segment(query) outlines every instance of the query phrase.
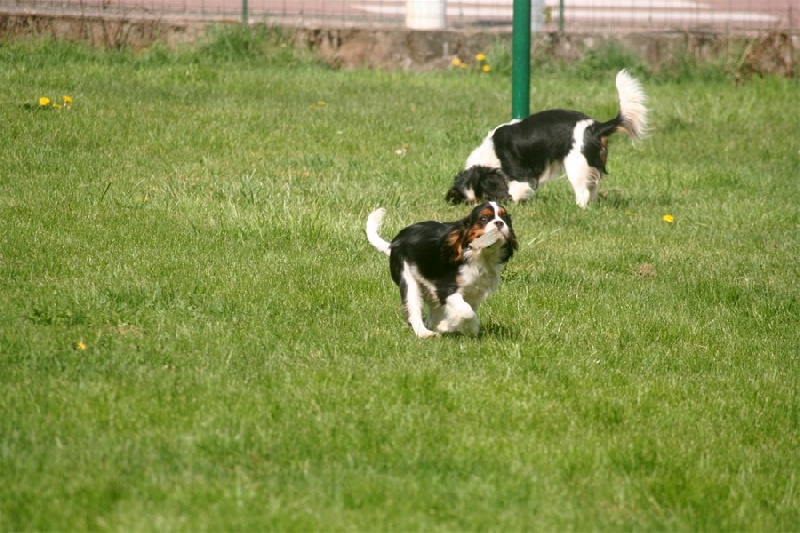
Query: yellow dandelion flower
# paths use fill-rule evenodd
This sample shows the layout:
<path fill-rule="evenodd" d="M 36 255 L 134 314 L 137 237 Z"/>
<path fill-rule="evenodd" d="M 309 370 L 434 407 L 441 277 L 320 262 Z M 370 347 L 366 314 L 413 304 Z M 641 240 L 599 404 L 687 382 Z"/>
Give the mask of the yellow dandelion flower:
<path fill-rule="evenodd" d="M 326 104 L 326 102 L 321 100 L 317 102 L 317 105 L 321 106 L 325 106 Z"/>
<path fill-rule="evenodd" d="M 40 107 L 41 106 L 48 106 L 50 103 L 50 99 L 47 97 L 41 97 L 39 100 Z"/>
<path fill-rule="evenodd" d="M 77 350 L 81 351 L 85 351 L 87 348 L 87 346 L 84 342 L 80 341 L 79 341 L 74 344 L 74 348 Z"/>
<path fill-rule="evenodd" d="M 484 72 L 489 72 L 490 70 L 490 66 L 488 65 L 483 65 L 482 70 Z"/>
<path fill-rule="evenodd" d="M 66 95 L 65 94 L 62 98 L 64 105 L 67 106 L 71 105 L 73 102 L 72 98 L 70 96 Z"/>
<path fill-rule="evenodd" d="M 480 53 L 475 56 L 475 59 L 480 62 L 484 61 L 486 59 L 486 55 L 482 53 Z"/>
<path fill-rule="evenodd" d="M 457 58 L 453 58 L 451 62 L 452 66 L 457 67 L 461 65 L 461 63 L 460 59 L 456 57 Z"/>
<path fill-rule="evenodd" d="M 674 217 L 670 214 L 665 214 L 663 217 L 663 221 L 669 223 L 673 223 L 674 221 Z"/>
<path fill-rule="evenodd" d="M 59 104 L 55 103 L 53 103 L 52 107 L 55 109 L 60 109 L 63 107 Z"/>

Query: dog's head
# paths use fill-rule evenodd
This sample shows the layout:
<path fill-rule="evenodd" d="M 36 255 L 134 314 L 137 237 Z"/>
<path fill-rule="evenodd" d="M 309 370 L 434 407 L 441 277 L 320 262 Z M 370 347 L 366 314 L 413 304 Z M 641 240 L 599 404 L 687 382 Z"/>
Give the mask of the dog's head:
<path fill-rule="evenodd" d="M 496 230 L 497 240 L 485 248 L 490 249 L 504 250 L 500 257 L 502 262 L 508 261 L 519 245 L 512 225 L 511 217 L 504 207 L 495 202 L 491 201 L 476 206 L 468 216 L 461 220 L 448 236 L 448 242 L 453 252 L 453 257 L 462 258 L 464 251 L 471 248 L 473 242 L 481 237 L 490 230 Z"/>
<path fill-rule="evenodd" d="M 449 203 L 454 204 L 477 201 L 505 201 L 510 198 L 507 180 L 501 169 L 483 166 L 472 166 L 456 176 L 452 187 L 448 191 L 445 198 Z"/>

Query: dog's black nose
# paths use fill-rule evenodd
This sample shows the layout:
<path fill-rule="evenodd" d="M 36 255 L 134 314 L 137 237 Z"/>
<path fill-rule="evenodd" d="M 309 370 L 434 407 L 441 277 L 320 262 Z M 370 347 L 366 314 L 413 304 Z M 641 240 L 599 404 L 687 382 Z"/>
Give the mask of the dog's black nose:
<path fill-rule="evenodd" d="M 498 230 L 502 230 L 504 225 L 504 222 L 501 220 L 497 220 L 496 219 L 495 224 Z"/>

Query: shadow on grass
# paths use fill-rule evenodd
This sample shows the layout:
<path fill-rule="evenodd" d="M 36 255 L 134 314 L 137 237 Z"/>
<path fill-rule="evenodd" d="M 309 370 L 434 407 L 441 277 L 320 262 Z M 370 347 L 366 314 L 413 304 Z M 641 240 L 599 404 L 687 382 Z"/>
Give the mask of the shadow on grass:
<path fill-rule="evenodd" d="M 609 189 L 607 190 L 601 190 L 598 195 L 599 196 L 598 200 L 600 204 L 620 210 L 629 208 L 631 201 L 621 189 Z"/>
<path fill-rule="evenodd" d="M 508 324 L 499 324 L 490 322 L 482 324 L 478 339 L 481 339 L 490 337 L 498 339 L 517 340 L 520 338 L 520 333 L 518 328 Z"/>

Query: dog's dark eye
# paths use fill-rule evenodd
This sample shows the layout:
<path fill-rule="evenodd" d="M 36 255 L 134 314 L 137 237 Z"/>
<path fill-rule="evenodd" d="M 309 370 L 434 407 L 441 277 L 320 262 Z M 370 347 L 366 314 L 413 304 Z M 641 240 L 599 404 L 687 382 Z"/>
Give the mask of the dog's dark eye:
<path fill-rule="evenodd" d="M 488 222 L 488 217 L 486 216 L 481 216 L 479 219 L 479 221 L 483 224 L 489 223 Z"/>

